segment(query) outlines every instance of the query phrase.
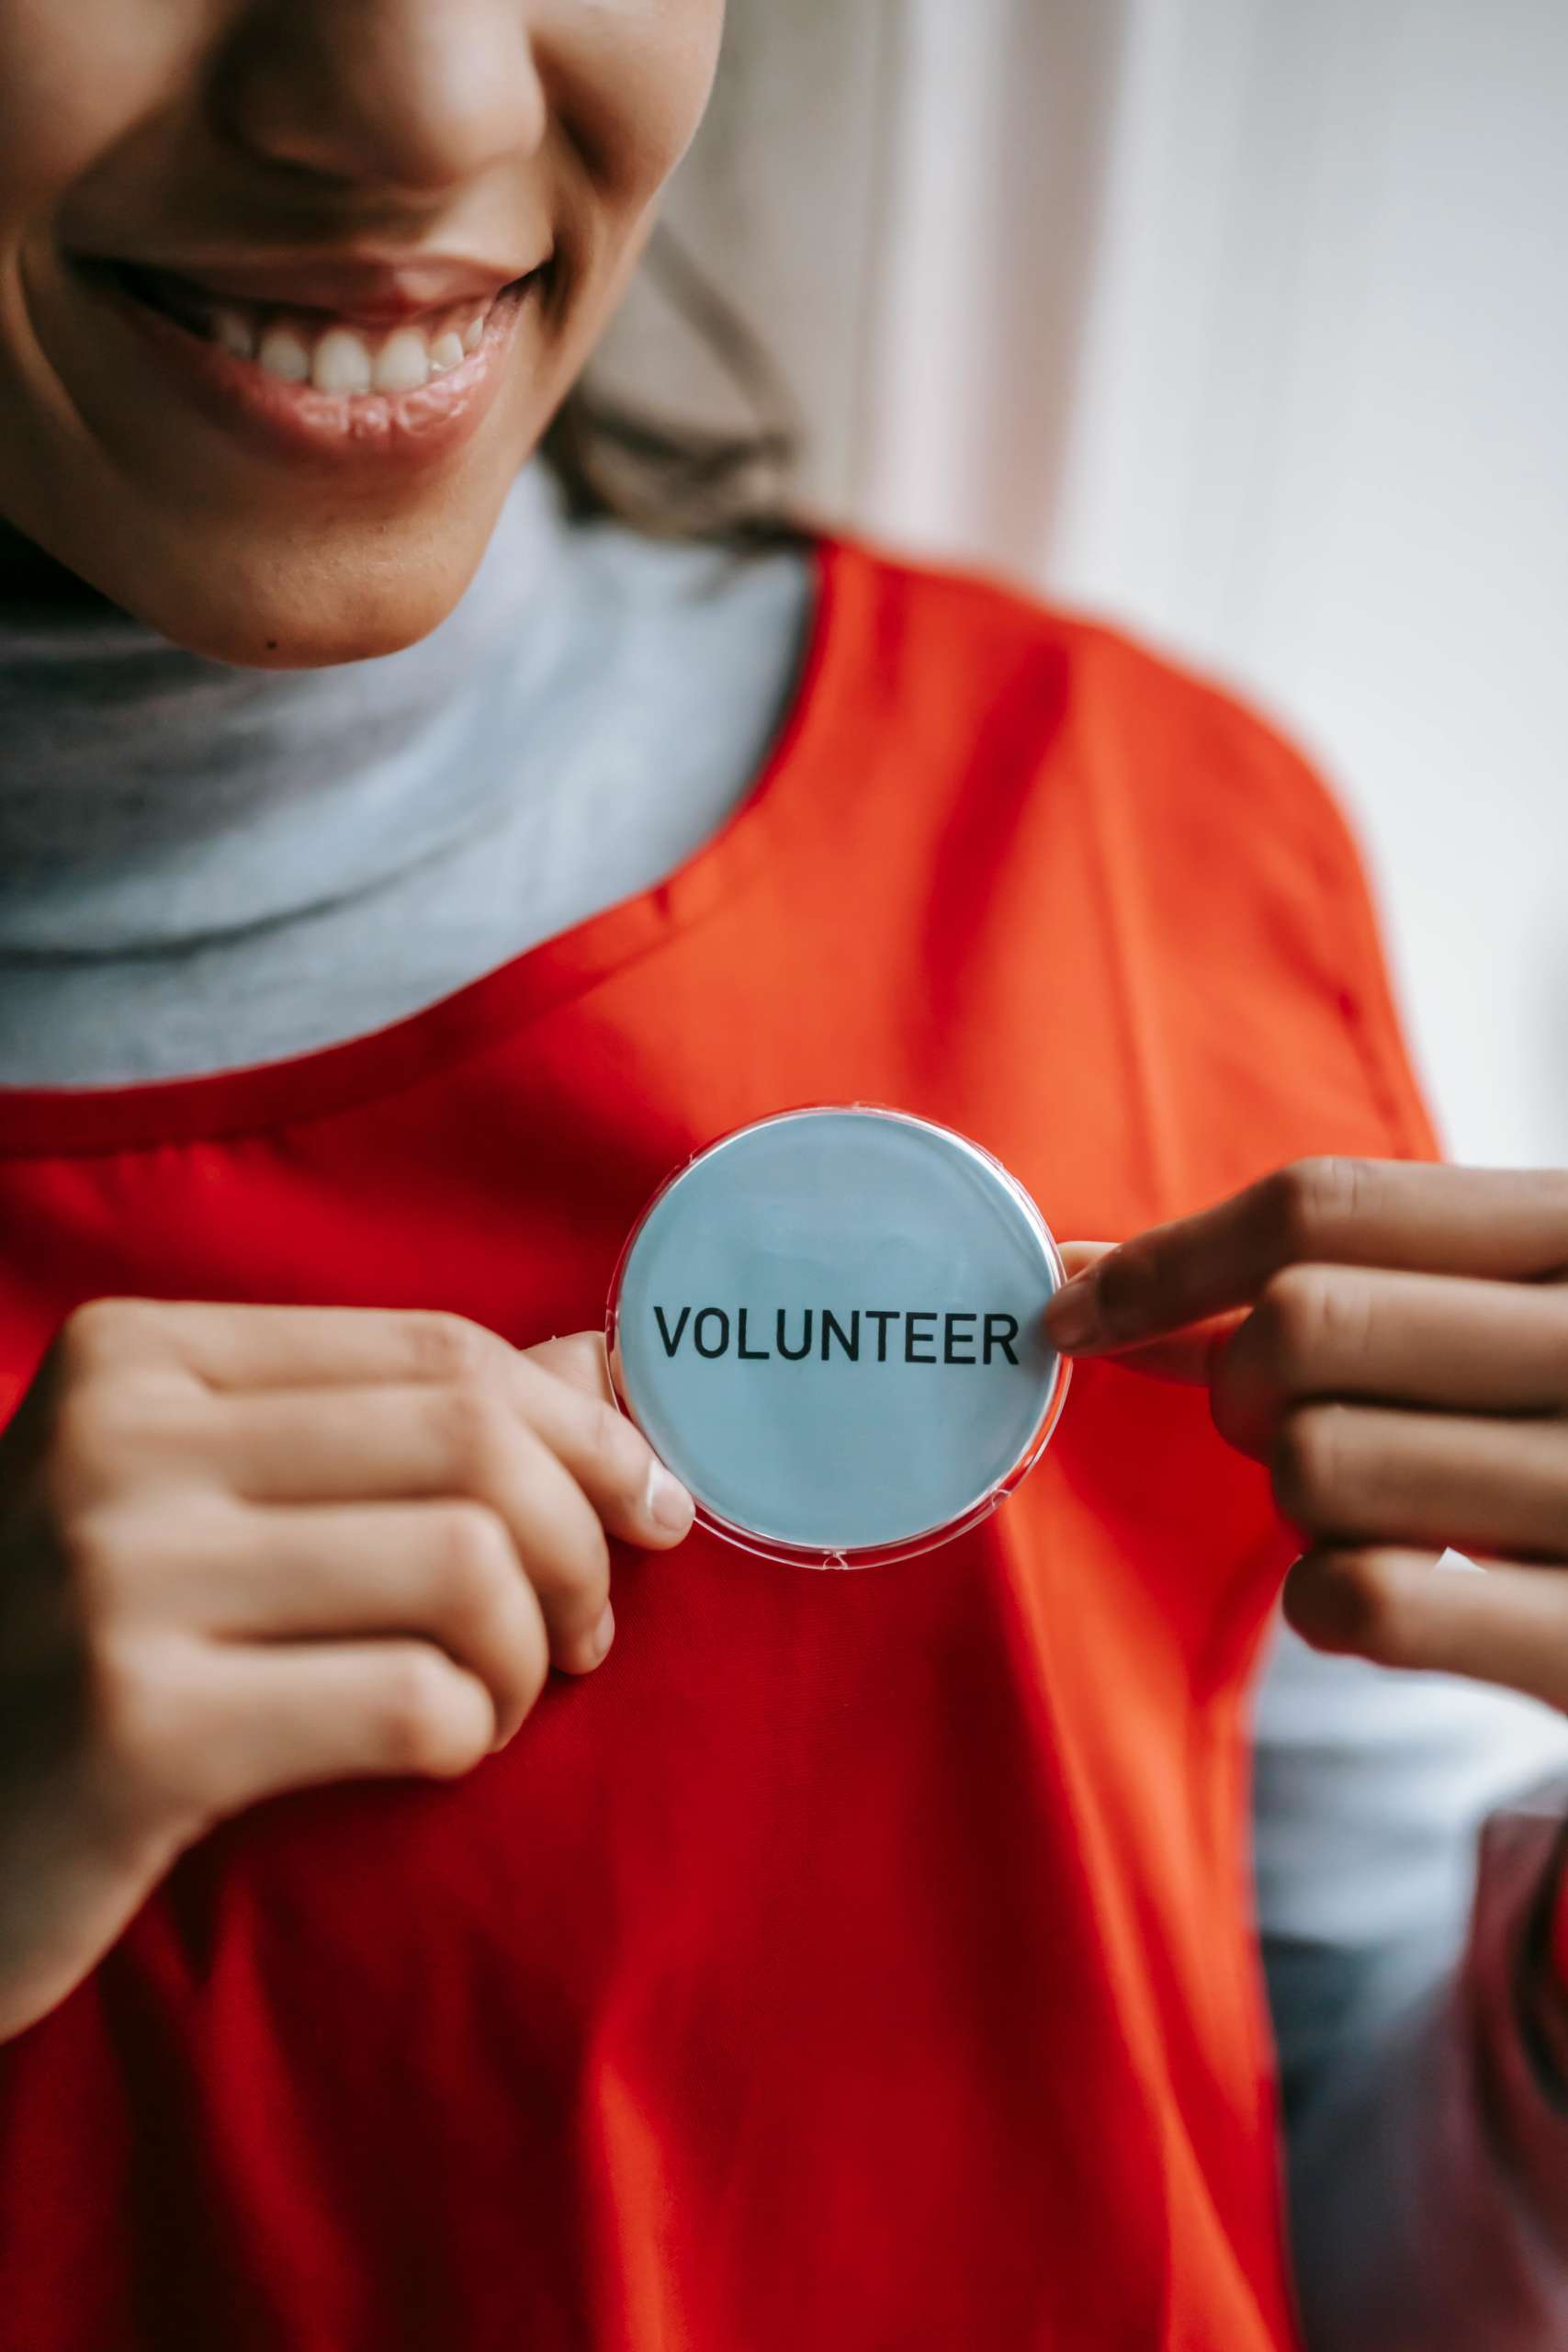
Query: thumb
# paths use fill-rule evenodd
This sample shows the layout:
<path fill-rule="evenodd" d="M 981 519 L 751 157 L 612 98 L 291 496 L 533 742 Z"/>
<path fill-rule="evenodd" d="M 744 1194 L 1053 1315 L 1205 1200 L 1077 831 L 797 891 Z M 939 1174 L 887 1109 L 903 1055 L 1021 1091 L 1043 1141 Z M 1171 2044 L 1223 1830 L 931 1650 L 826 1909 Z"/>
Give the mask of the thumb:
<path fill-rule="evenodd" d="M 611 1405 L 616 1402 L 609 1375 L 604 1334 L 597 1330 L 583 1330 L 533 1345 L 522 1351 L 542 1369 L 586 1395 Z"/>

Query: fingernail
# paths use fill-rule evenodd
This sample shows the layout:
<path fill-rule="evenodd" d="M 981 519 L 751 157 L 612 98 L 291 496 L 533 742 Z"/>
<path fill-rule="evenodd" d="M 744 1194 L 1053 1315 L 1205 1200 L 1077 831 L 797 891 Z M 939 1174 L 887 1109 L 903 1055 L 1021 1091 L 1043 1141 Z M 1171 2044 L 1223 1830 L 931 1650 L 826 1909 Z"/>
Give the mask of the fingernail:
<path fill-rule="evenodd" d="M 613 1642 L 615 1632 L 615 1622 L 612 1607 L 607 1603 L 592 1634 L 593 1662 L 598 1665 L 607 1653 Z"/>
<path fill-rule="evenodd" d="M 1066 1352 L 1091 1344 L 1100 1335 L 1100 1317 L 1093 1274 L 1085 1274 L 1074 1278 L 1056 1293 L 1046 1309 L 1045 1323 L 1048 1335 L 1058 1348 Z"/>
<path fill-rule="evenodd" d="M 646 1514 L 655 1526 L 669 1532 L 682 1534 L 691 1527 L 694 1514 L 694 1505 L 689 1493 L 660 1463 L 654 1461 L 650 1466 L 645 1497 Z"/>

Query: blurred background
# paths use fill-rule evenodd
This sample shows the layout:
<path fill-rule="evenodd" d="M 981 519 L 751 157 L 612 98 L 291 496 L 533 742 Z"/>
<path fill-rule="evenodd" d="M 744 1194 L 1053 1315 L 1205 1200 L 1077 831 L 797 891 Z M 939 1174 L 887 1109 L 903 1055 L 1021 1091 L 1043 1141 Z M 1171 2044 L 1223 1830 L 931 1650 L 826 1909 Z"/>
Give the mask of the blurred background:
<path fill-rule="evenodd" d="M 735 0 L 717 102 L 669 206 L 680 239 L 764 339 L 808 426 L 804 483 L 815 504 L 905 546 L 984 562 L 1135 629 L 1262 702 L 1319 762 L 1356 820 L 1380 887 L 1407 1023 L 1452 1156 L 1484 1162 L 1568 1162 L 1568 787 L 1561 729 L 1568 673 L 1568 6 L 1563 0 Z M 615 348 L 676 412 L 706 413 L 717 394 L 698 346 L 654 296 L 635 298 Z"/>
<path fill-rule="evenodd" d="M 1368 850 L 1416 1059 L 1453 1158 L 1491 1163 L 1568 1163 L 1568 781 L 1562 734 L 1568 662 L 1568 0 L 736 0 L 717 101 L 669 206 L 681 242 L 764 340 L 808 428 L 803 485 L 815 506 L 906 547 L 988 565 L 1134 629 L 1252 697 L 1282 722 L 1334 783 Z M 1568 1756 L 1563 1719 L 1472 1687 L 1387 1677 L 1375 1721 L 1438 1819 L 1465 1819 Z M 1288 1636 L 1275 1655 L 1259 1772 L 1282 1820 L 1297 1756 L 1345 1747 L 1345 1844 L 1376 1845 L 1358 1793 L 1369 1732 L 1358 1686 L 1374 1668 L 1318 1659 Z M 610 374 L 674 413 L 722 421 L 734 413 L 695 335 L 646 287 L 634 292 L 610 349 Z M 1429 1919 L 1429 1885 L 1458 1917 L 1469 1898 L 1469 1860 L 1438 1835 L 1426 1854 L 1388 1852 L 1386 1927 Z M 1304 1937 L 1367 1932 L 1365 1874 L 1351 1916 L 1288 1915 L 1289 1826 L 1274 1908 Z"/>

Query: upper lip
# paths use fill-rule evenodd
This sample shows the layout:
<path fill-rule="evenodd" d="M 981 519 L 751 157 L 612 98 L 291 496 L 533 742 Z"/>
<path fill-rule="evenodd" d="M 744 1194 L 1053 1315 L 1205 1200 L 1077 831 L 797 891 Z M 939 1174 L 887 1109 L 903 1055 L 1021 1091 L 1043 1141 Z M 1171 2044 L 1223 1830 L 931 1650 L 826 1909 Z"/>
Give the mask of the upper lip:
<path fill-rule="evenodd" d="M 220 300 L 317 309 L 368 324 L 389 323 L 469 300 L 491 300 L 506 286 L 530 272 L 464 256 L 424 254 L 403 256 L 364 254 L 325 259 L 319 256 L 244 261 L 156 254 L 96 256 L 171 275 Z"/>

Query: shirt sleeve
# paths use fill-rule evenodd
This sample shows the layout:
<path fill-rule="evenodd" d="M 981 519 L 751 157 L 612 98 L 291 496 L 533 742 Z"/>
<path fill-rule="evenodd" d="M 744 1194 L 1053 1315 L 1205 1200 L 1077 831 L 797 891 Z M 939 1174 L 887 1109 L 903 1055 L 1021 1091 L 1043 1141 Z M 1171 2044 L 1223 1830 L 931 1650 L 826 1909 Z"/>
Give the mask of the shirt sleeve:
<path fill-rule="evenodd" d="M 1305 2342 L 1315 2352 L 1560 2352 L 1568 2330 L 1568 1720 L 1505 1693 L 1431 1676 L 1394 1676 L 1354 1659 L 1320 1657 L 1281 1630 L 1258 1695 L 1255 1832 L 1264 1958 L 1281 2060 L 1292 2231 Z M 1370 893 L 1351 834 L 1330 802 L 1319 801 L 1325 925 L 1337 943 L 1345 983 L 1341 1002 L 1393 1155 L 1435 1158 L 1438 1148 L 1402 1034 Z"/>
<path fill-rule="evenodd" d="M 1281 2059 L 1292 2232 L 1306 2343 L 1312 2352 L 1553 2352 L 1568 2341 L 1568 2075 L 1552 2029 L 1562 2000 L 1545 1951 L 1562 1902 L 1564 1820 L 1568 1820 L 1568 1722 L 1505 1695 L 1433 1677 L 1395 1678 L 1355 1660 L 1318 1657 L 1281 1630 L 1258 1697 L 1256 1834 L 1264 1959 Z"/>

